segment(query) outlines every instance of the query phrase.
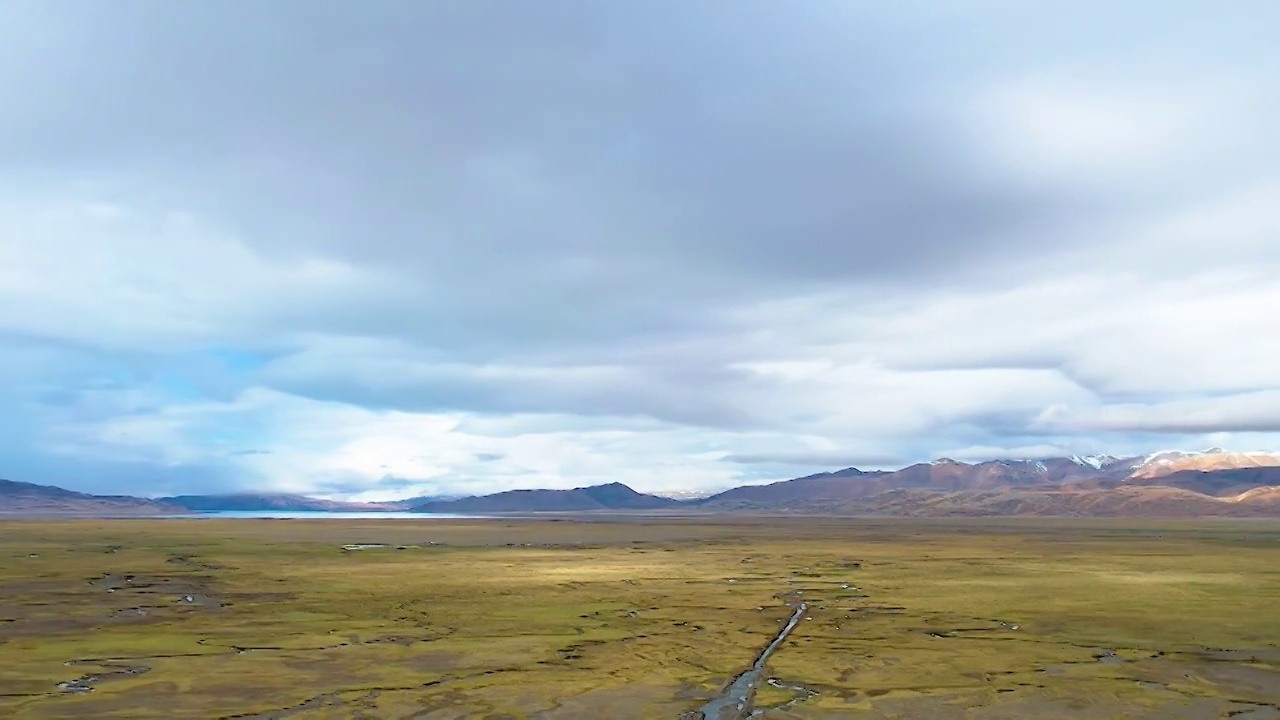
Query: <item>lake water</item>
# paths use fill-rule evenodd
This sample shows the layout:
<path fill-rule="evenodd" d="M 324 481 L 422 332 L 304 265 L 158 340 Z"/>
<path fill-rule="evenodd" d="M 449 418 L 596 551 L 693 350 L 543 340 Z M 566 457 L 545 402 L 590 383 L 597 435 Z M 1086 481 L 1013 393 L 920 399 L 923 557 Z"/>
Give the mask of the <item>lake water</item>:
<path fill-rule="evenodd" d="M 479 519 L 485 516 L 456 514 L 399 512 L 334 512 L 312 511 L 214 511 L 164 516 L 172 518 L 249 519 L 357 519 L 392 520 L 472 519 Z"/>

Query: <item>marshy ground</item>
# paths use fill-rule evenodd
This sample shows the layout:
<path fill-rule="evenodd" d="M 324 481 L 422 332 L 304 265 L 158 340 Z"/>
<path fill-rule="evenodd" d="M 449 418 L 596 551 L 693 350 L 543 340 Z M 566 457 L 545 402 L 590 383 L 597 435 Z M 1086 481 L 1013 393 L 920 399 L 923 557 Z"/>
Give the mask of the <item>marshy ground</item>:
<path fill-rule="evenodd" d="M 0 717 L 25 718 L 694 718 L 755 660 L 803 602 L 804 614 L 769 659 L 745 711 L 767 718 L 1187 718 L 1280 719 L 1280 522 L 1202 522 L 651 518 L 623 520 L 88 520 L 0 521 Z"/>

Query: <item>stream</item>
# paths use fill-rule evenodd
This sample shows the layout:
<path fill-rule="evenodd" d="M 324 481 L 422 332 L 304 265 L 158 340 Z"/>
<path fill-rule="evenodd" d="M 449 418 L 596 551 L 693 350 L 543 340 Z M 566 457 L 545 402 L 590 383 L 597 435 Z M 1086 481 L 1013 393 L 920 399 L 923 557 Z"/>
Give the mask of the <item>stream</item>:
<path fill-rule="evenodd" d="M 739 675 L 725 688 L 724 692 L 704 705 L 700 709 L 702 720 L 737 720 L 752 716 L 752 703 L 756 689 L 769 657 L 786 639 L 798 623 L 809 606 L 801 600 L 789 604 L 795 608 L 789 619 L 773 638 L 771 642 L 758 654 L 750 668 Z"/>

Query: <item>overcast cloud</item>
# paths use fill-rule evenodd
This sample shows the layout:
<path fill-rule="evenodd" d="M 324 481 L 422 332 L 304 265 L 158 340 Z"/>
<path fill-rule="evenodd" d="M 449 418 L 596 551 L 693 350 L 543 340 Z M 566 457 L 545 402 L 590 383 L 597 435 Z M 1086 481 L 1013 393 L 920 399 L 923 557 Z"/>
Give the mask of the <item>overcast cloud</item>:
<path fill-rule="evenodd" d="M 592 2 L 588 0 L 328 3 L 13 0 L 0 9 L 0 409 L 0 477 L 130 494 L 271 489 L 370 499 L 624 481 L 641 490 L 715 488 L 855 465 L 871 470 L 947 455 L 960 459 L 1206 447 L 1280 449 L 1280 57 L 1275 3 L 1079 2 Z"/>

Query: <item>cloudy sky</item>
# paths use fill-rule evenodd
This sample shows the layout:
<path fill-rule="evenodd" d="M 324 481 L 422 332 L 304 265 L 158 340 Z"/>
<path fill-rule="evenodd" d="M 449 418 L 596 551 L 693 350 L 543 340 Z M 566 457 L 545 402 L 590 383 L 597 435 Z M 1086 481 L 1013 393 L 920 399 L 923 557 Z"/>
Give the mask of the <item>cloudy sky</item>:
<path fill-rule="evenodd" d="M 960 459 L 1191 448 L 1280 449 L 1280 52 L 1276 2 L 1025 2 L 1018 0 L 604 2 L 467 0 L 327 2 L 9 0 L 0 10 L 0 477 L 133 495 L 270 489 L 369 499 L 622 481 L 642 490 L 713 488 L 850 466 L 878 468 L 944 456 Z"/>

